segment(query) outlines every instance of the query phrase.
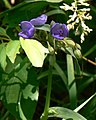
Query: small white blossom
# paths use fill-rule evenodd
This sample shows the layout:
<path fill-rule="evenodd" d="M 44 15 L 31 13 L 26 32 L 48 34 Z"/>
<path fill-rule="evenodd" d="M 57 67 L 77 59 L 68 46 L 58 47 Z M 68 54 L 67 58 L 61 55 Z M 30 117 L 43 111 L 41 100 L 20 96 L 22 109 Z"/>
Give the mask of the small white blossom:
<path fill-rule="evenodd" d="M 66 10 L 64 11 L 71 10 L 73 11 L 73 8 L 68 5 L 64 3 L 62 4 L 65 6 L 60 6 L 60 8 Z"/>
<path fill-rule="evenodd" d="M 85 35 L 89 35 L 87 34 L 89 33 L 93 30 L 91 29 L 85 24 L 85 20 L 91 20 L 92 18 L 92 16 L 88 13 L 90 12 L 90 8 L 88 7 L 89 5 L 87 2 L 87 0 L 76 0 L 78 1 L 74 0 L 74 2 L 70 4 L 72 5 L 70 6 L 64 3 L 62 7 L 61 5 L 60 8 L 65 10 L 65 11 L 69 10 L 73 11 L 73 15 L 69 15 L 69 19 L 70 18 L 67 22 L 68 26 L 67 24 L 68 30 L 73 29 L 75 29 L 76 27 L 75 34 L 76 35 L 80 35 L 81 41 L 82 43 L 84 41 L 85 37 Z M 78 8 L 78 6 L 82 6 L 83 8 L 82 9 Z M 82 29 L 81 31 L 79 30 Z"/>
<path fill-rule="evenodd" d="M 85 2 L 87 2 L 87 0 L 78 0 L 78 4 L 79 2 L 78 6 L 79 5 L 89 6 L 89 4 Z"/>
<path fill-rule="evenodd" d="M 84 33 L 82 33 L 80 37 L 81 38 L 81 42 L 82 44 L 85 38 L 84 37 Z"/>

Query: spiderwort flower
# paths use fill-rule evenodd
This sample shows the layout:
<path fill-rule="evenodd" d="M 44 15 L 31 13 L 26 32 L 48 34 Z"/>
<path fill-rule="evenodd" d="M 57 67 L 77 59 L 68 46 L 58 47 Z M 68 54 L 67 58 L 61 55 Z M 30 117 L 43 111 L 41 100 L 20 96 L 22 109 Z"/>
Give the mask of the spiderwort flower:
<path fill-rule="evenodd" d="M 37 26 L 44 25 L 46 23 L 47 19 L 47 15 L 43 14 L 42 15 L 38 17 L 31 20 L 30 21 L 32 25 Z"/>
<path fill-rule="evenodd" d="M 59 40 L 61 40 L 68 36 L 69 31 L 68 30 L 66 25 L 64 24 L 56 23 L 54 24 L 53 24 L 50 31 L 53 37 Z"/>
<path fill-rule="evenodd" d="M 27 21 L 22 21 L 20 25 L 20 26 L 22 30 L 23 31 L 18 34 L 18 35 L 26 39 L 31 38 L 34 36 L 35 30 L 34 26 L 29 22 Z"/>

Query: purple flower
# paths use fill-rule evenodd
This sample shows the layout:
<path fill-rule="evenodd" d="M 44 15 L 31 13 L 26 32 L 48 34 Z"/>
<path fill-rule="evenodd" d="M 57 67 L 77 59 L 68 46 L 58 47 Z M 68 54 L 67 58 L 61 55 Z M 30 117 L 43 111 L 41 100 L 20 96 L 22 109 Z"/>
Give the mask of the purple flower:
<path fill-rule="evenodd" d="M 23 31 L 18 34 L 18 35 L 26 39 L 31 38 L 34 36 L 35 30 L 34 26 L 29 22 L 27 21 L 22 21 L 20 25 L 20 26 L 22 30 Z"/>
<path fill-rule="evenodd" d="M 37 26 L 44 25 L 46 23 L 47 19 L 47 15 L 43 14 L 42 15 L 38 17 L 33 19 L 30 21 L 32 25 Z"/>
<path fill-rule="evenodd" d="M 69 31 L 68 30 L 67 26 L 64 24 L 56 23 L 54 24 L 53 24 L 50 31 L 53 37 L 59 40 L 61 40 L 68 36 Z"/>

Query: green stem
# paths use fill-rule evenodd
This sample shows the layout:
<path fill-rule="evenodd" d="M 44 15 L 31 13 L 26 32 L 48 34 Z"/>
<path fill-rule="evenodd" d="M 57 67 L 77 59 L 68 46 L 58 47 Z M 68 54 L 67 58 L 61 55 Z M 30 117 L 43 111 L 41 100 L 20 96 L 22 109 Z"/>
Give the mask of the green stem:
<path fill-rule="evenodd" d="M 48 118 L 48 112 L 50 104 L 50 98 L 51 92 L 52 78 L 52 66 L 49 66 L 48 80 L 47 92 L 45 105 L 44 112 L 40 120 L 47 120 Z"/>

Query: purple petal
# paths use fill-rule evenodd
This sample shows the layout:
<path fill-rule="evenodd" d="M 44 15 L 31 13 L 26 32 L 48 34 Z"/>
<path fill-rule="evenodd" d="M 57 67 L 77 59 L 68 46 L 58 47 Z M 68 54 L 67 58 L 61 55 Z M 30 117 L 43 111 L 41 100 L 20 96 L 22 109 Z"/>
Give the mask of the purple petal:
<path fill-rule="evenodd" d="M 20 25 L 22 30 L 23 31 L 27 31 L 28 30 L 32 27 L 34 26 L 29 22 L 27 21 L 22 21 Z"/>
<path fill-rule="evenodd" d="M 66 25 L 64 24 L 56 23 L 54 24 L 53 24 L 50 31 L 53 37 L 57 39 L 61 39 L 59 40 L 65 39 L 63 38 L 68 36 L 68 32 L 69 32 Z"/>
<path fill-rule="evenodd" d="M 23 31 L 18 34 L 18 35 L 26 39 L 28 39 L 28 36 L 23 32 L 25 31 Z"/>
<path fill-rule="evenodd" d="M 61 29 L 60 28 L 60 24 L 58 23 L 54 23 L 56 24 L 53 24 L 50 31 L 52 32 L 50 33 L 57 33 L 58 34 L 57 30 Z"/>
<path fill-rule="evenodd" d="M 45 24 L 47 20 L 47 15 L 43 14 L 42 15 L 38 17 L 33 19 L 30 21 L 32 25 L 37 26 Z"/>
<path fill-rule="evenodd" d="M 31 28 L 28 32 L 29 39 L 30 38 L 32 38 L 33 37 L 35 32 L 35 28 Z"/>
<path fill-rule="evenodd" d="M 64 24 L 62 24 L 62 28 L 64 32 L 63 31 L 63 36 L 66 37 L 68 36 L 69 32 L 67 26 Z"/>
<path fill-rule="evenodd" d="M 52 36 L 57 39 L 60 40 L 61 40 L 65 37 L 59 35 L 55 35 L 53 34 Z"/>
<path fill-rule="evenodd" d="M 26 39 L 32 38 L 33 37 L 35 32 L 35 28 L 32 28 L 27 31 L 23 31 L 18 34 L 20 36 Z"/>

